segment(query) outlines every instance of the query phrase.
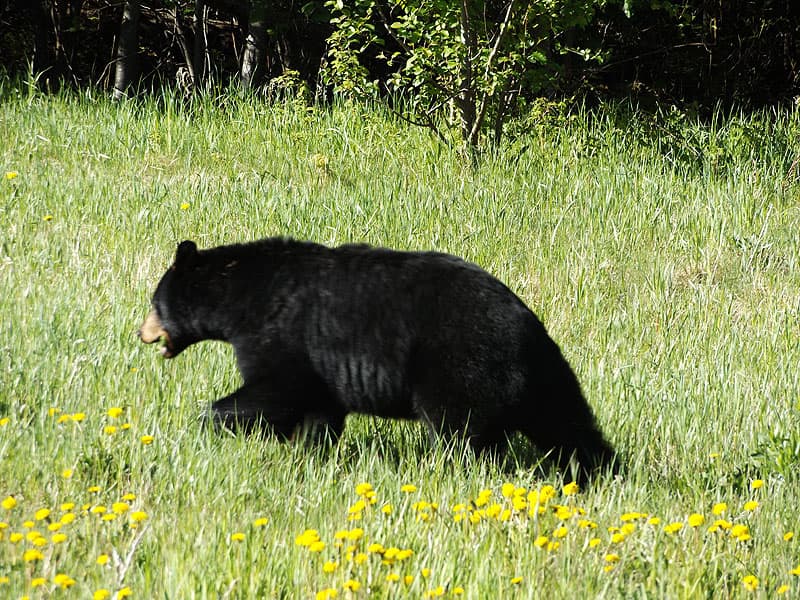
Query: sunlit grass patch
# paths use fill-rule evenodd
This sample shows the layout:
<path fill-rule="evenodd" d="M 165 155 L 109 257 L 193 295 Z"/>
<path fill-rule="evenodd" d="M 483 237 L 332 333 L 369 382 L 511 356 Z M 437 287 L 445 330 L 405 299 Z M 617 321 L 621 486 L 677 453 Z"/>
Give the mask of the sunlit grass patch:
<path fill-rule="evenodd" d="M 796 329 L 800 281 L 800 187 L 790 170 L 797 157 L 800 122 L 796 111 L 731 116 L 708 124 L 677 114 L 577 113 L 541 125 L 468 166 L 425 134 L 367 106 L 310 107 L 228 98 L 165 99 L 117 105 L 89 96 L 32 96 L 6 88 L 0 111 L 5 136 L 0 151 L 0 470 L 0 597 L 150 598 L 395 597 L 792 597 L 799 588 L 797 525 L 800 412 L 796 366 L 800 361 Z M 626 461 L 621 479 L 604 478 L 578 489 L 567 475 L 515 459 L 529 451 L 518 439 L 505 466 L 431 443 L 417 424 L 351 417 L 340 444 L 329 452 L 205 430 L 200 418 L 206 404 L 239 385 L 231 349 L 211 343 L 192 348 L 175 361 L 162 361 L 134 338 L 155 284 L 181 239 L 194 238 L 203 246 L 268 236 L 289 235 L 335 244 L 351 241 L 454 252 L 487 267 L 532 306 L 574 366 L 598 420 Z"/>

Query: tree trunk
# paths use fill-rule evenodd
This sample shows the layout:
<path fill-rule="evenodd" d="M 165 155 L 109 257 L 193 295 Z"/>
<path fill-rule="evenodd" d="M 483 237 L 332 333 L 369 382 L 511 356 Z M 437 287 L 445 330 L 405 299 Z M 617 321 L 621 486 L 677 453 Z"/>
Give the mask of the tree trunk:
<path fill-rule="evenodd" d="M 195 0 L 194 9 L 194 56 L 193 58 L 195 79 L 194 84 L 195 88 L 199 88 L 202 84 L 205 78 L 206 72 L 206 57 L 207 46 L 206 33 L 205 4 L 205 0 Z"/>
<path fill-rule="evenodd" d="M 241 84 L 244 89 L 254 89 L 262 83 L 266 74 L 267 14 L 266 0 L 252 0 L 251 5 L 250 16 L 243 55 L 240 76 Z"/>
<path fill-rule="evenodd" d="M 120 100 L 127 95 L 128 89 L 133 81 L 138 75 L 138 25 L 140 14 L 140 5 L 138 0 L 126 0 L 124 5 L 122 18 L 120 26 L 116 58 L 116 66 L 113 99 Z"/>

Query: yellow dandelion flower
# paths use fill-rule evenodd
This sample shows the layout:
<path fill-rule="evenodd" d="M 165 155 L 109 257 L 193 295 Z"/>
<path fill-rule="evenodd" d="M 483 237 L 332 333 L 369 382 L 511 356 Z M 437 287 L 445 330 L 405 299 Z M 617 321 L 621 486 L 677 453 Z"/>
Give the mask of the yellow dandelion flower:
<path fill-rule="evenodd" d="M 154 440 L 154 436 L 150 435 L 142 435 L 140 438 L 140 442 L 144 445 L 148 445 L 152 444 Z"/>
<path fill-rule="evenodd" d="M 360 565 L 367 561 L 368 557 L 366 553 L 362 552 L 358 552 L 360 553 L 356 553 L 353 557 L 353 561 L 356 565 Z"/>
<path fill-rule="evenodd" d="M 631 534 L 632 533 L 636 530 L 636 524 L 634 523 L 629 523 L 631 522 L 623 524 L 620 528 L 620 533 L 621 533 L 626 536 Z"/>
<path fill-rule="evenodd" d="M 622 533 L 616 533 L 611 536 L 611 542 L 614 544 L 618 544 L 622 542 L 626 539 L 626 535 Z"/>
<path fill-rule="evenodd" d="M 12 510 L 17 504 L 17 500 L 12 496 L 7 496 L 0 504 L 5 510 Z"/>
<path fill-rule="evenodd" d="M 84 421 L 86 417 L 85 413 L 81 412 L 77 412 L 70 415 L 70 419 L 74 422 L 80 422 Z"/>
<path fill-rule="evenodd" d="M 48 416 L 52 417 L 62 412 L 60 409 L 56 407 L 50 407 L 48 410 Z"/>
<path fill-rule="evenodd" d="M 400 491 L 404 493 L 412 493 L 417 491 L 417 486 L 413 484 L 405 484 L 401 486 Z"/>
<path fill-rule="evenodd" d="M 788 542 L 792 540 L 794 536 L 794 532 L 792 531 L 787 531 L 783 536 L 783 540 Z"/>
<path fill-rule="evenodd" d="M 230 539 L 231 541 L 236 542 L 241 542 L 245 540 L 245 534 L 241 532 L 236 532 L 232 534 L 231 533 Z"/>
<path fill-rule="evenodd" d="M 386 515 L 387 515 L 391 514 L 393 510 L 393 506 L 390 504 L 386 504 L 381 508 L 381 512 Z"/>
<path fill-rule="evenodd" d="M 372 553 L 376 553 L 383 554 L 385 551 L 384 546 L 379 543 L 372 543 L 367 547 L 367 551 Z"/>
<path fill-rule="evenodd" d="M 528 503 L 523 496 L 515 495 L 512 499 L 512 506 L 515 511 L 520 512 L 524 511 L 528 507 Z"/>
<path fill-rule="evenodd" d="M 9 171 L 5 173 L 5 178 L 10 181 L 11 180 L 15 179 L 19 176 L 18 172 L 14 171 Z"/>
<path fill-rule="evenodd" d="M 75 503 L 73 502 L 65 502 L 67 503 L 62 503 L 60 506 L 60 510 L 63 511 L 70 511 L 75 507 Z"/>
<path fill-rule="evenodd" d="M 360 589 L 361 585 L 357 580 L 349 579 L 343 583 L 342 588 L 352 592 L 356 592 Z"/>
<path fill-rule="evenodd" d="M 604 572 L 610 572 L 614 570 L 615 566 L 615 564 L 613 563 L 608 563 L 610 564 L 606 564 L 603 568 Z"/>
<path fill-rule="evenodd" d="M 63 523 L 59 522 L 54 522 L 49 524 L 47 528 L 51 532 L 55 532 L 59 530 L 63 527 Z"/>
<path fill-rule="evenodd" d="M 762 488 L 764 484 L 764 481 L 760 479 L 755 479 L 751 481 L 750 485 L 750 489 L 752 490 L 756 490 Z"/>
<path fill-rule="evenodd" d="M 759 505 L 758 501 L 754 500 L 753 500 L 746 502 L 743 507 L 744 510 L 750 512 L 755 511 L 756 509 Z"/>
<path fill-rule="evenodd" d="M 712 515 L 718 516 L 725 512 L 729 506 L 724 502 L 717 502 L 712 508 Z"/>
<path fill-rule="evenodd" d="M 362 513 L 366 508 L 366 504 L 363 500 L 359 500 L 348 508 L 348 514 Z"/>
<path fill-rule="evenodd" d="M 485 489 L 480 491 L 477 497 L 474 502 L 476 507 L 480 507 L 486 505 L 489 501 L 492 495 L 492 491 L 489 489 Z"/>
<path fill-rule="evenodd" d="M 704 515 L 697 513 L 692 513 L 688 518 L 688 522 L 689 526 L 695 528 L 700 526 L 705 523 L 705 519 Z"/>
<path fill-rule="evenodd" d="M 117 426 L 113 425 L 108 425 L 104 426 L 103 431 L 106 435 L 112 435 L 116 433 L 118 429 Z"/>
<path fill-rule="evenodd" d="M 413 582 L 414 580 L 414 576 L 412 575 L 405 575 L 403 579 L 404 583 L 406 586 L 410 586 Z"/>
<path fill-rule="evenodd" d="M 386 575 L 386 581 L 391 582 L 396 582 L 400 580 L 400 575 L 396 573 L 390 573 Z"/>
<path fill-rule="evenodd" d="M 112 407 L 107 410 L 107 414 L 110 418 L 114 419 L 118 418 L 123 414 L 124 410 L 123 408 L 119 407 Z"/>
<path fill-rule="evenodd" d="M 556 538 L 560 539 L 564 538 L 568 534 L 568 530 L 567 528 L 562 526 L 558 528 L 553 531 L 553 537 Z"/>
<path fill-rule="evenodd" d="M 355 492 L 357 495 L 364 496 L 369 492 L 373 491 L 373 486 L 369 483 L 365 482 L 358 484 L 355 488 Z"/>
<path fill-rule="evenodd" d="M 7 576 L 0 576 L 0 585 L 7 584 L 11 583 L 10 582 L 10 578 Z"/>
<path fill-rule="evenodd" d="M 117 600 L 121 600 L 132 595 L 133 593 L 132 589 L 131 588 L 126 586 L 122 588 L 117 592 L 116 596 Z"/>
<path fill-rule="evenodd" d="M 29 529 L 33 528 L 35 524 L 34 521 L 28 520 L 22 523 L 23 528 L 28 529 Z"/>
<path fill-rule="evenodd" d="M 563 520 L 567 520 L 571 518 L 574 513 L 569 507 L 559 505 L 555 507 L 555 514 L 558 519 Z"/>
<path fill-rule="evenodd" d="M 785 584 L 780 586 L 776 589 L 776 594 L 779 595 L 783 595 L 787 593 L 790 589 L 790 586 Z"/>
<path fill-rule="evenodd" d="M 98 565 L 102 566 L 107 565 L 110 559 L 108 554 L 100 554 L 95 561 Z"/>
<path fill-rule="evenodd" d="M 33 588 L 42 586 L 46 584 L 47 582 L 46 578 L 42 577 L 31 578 L 30 584 Z"/>
<path fill-rule="evenodd" d="M 328 600 L 334 598 L 339 594 L 335 588 L 326 588 L 317 592 L 315 596 L 316 600 Z"/>
<path fill-rule="evenodd" d="M 253 525 L 256 527 L 261 527 L 265 526 L 268 522 L 268 518 L 264 517 L 259 517 L 261 518 L 258 518 L 253 521 Z"/>
<path fill-rule="evenodd" d="M 759 586 L 759 581 L 757 577 L 753 575 L 747 575 L 742 579 L 742 583 L 748 591 L 755 591 Z"/>
<path fill-rule="evenodd" d="M 609 563 L 615 563 L 620 561 L 620 556 L 617 554 L 613 553 L 609 553 L 604 556 L 604 560 Z"/>
<path fill-rule="evenodd" d="M 645 516 L 641 513 L 637 512 L 627 512 L 629 513 L 624 513 L 620 516 L 620 520 L 624 522 L 634 521 Z"/>
<path fill-rule="evenodd" d="M 37 549 L 28 549 L 23 554 L 23 561 L 28 562 L 39 561 L 44 559 L 44 555 Z"/>
<path fill-rule="evenodd" d="M 339 564 L 338 562 L 328 561 L 326 561 L 323 565 L 323 571 L 326 573 L 332 573 L 338 568 Z"/>
<path fill-rule="evenodd" d="M 73 475 L 73 469 L 66 468 L 68 469 L 63 469 L 61 473 L 62 478 L 66 479 L 70 479 Z"/>
<path fill-rule="evenodd" d="M 567 496 L 576 495 L 579 491 L 579 485 L 574 481 L 565 485 L 562 489 L 563 495 Z"/>
<path fill-rule="evenodd" d="M 97 493 L 101 491 L 101 490 L 100 486 L 94 485 L 89 487 L 88 486 L 87 491 L 90 493 Z"/>
<path fill-rule="evenodd" d="M 510 581 L 511 585 L 516 585 L 520 584 L 523 580 L 523 577 L 521 576 L 515 576 L 517 577 L 513 577 Z"/>
<path fill-rule="evenodd" d="M 709 458 L 712 460 L 715 460 L 720 457 L 720 453 L 718 452 L 713 452 L 709 454 Z"/>
<path fill-rule="evenodd" d="M 548 552 L 552 552 L 558 550 L 560 547 L 560 542 L 558 541 L 552 541 L 548 543 L 547 548 L 546 548 Z"/>
<path fill-rule="evenodd" d="M 107 522 L 112 521 L 117 519 L 118 515 L 113 513 L 106 513 L 108 514 L 103 514 L 101 518 L 102 521 Z"/>
<path fill-rule="evenodd" d="M 350 541 L 356 541 L 362 538 L 364 534 L 364 530 L 360 528 L 356 528 L 351 530 L 347 534 L 347 539 Z"/>
<path fill-rule="evenodd" d="M 317 530 L 311 529 L 306 529 L 304 532 L 295 538 L 295 544 L 299 546 L 309 546 L 310 544 L 319 540 L 319 534 Z"/>
<path fill-rule="evenodd" d="M 545 547 L 548 543 L 549 542 L 549 538 L 547 536 L 541 535 L 535 539 L 533 543 L 535 547 L 541 548 Z"/>
<path fill-rule="evenodd" d="M 71 420 L 71 415 L 65 414 L 63 414 L 58 417 L 56 421 L 57 424 L 62 424 Z"/>
<path fill-rule="evenodd" d="M 669 524 L 664 527 L 664 531 L 669 534 L 675 533 L 679 531 L 683 528 L 683 522 L 674 522 Z"/>
<path fill-rule="evenodd" d="M 32 530 L 27 533 L 25 537 L 28 541 L 33 541 L 40 537 L 42 537 L 42 534 L 36 530 Z"/>
<path fill-rule="evenodd" d="M 74 513 L 66 513 L 60 518 L 60 523 L 64 525 L 67 525 L 71 523 L 75 520 L 76 516 Z"/>
<path fill-rule="evenodd" d="M 60 573 L 53 578 L 53 582 L 64 590 L 74 585 L 76 582 L 73 578 L 65 574 Z"/>
<path fill-rule="evenodd" d="M 51 542 L 54 544 L 58 544 L 62 543 L 67 540 L 67 536 L 65 534 L 61 533 L 57 533 L 51 537 Z"/>
<path fill-rule="evenodd" d="M 434 597 L 439 597 L 443 596 L 445 592 L 444 587 L 440 585 L 433 589 L 429 590 L 425 593 L 425 597 L 433 598 Z"/>
<path fill-rule="evenodd" d="M 111 596 L 110 590 L 103 588 L 95 590 L 92 596 L 93 600 L 108 600 Z"/>
<path fill-rule="evenodd" d="M 135 523 L 143 522 L 149 518 L 146 512 L 142 511 L 135 511 L 130 514 L 131 521 Z"/>
<path fill-rule="evenodd" d="M 601 541 L 599 538 L 595 537 L 590 540 L 588 544 L 590 548 L 598 547 L 596 546 L 600 545 Z"/>
<path fill-rule="evenodd" d="M 136 498 L 135 494 L 131 493 L 125 493 L 121 498 L 121 500 L 127 502 L 131 502 L 135 500 Z"/>
<path fill-rule="evenodd" d="M 116 514 L 122 514 L 128 511 L 131 507 L 125 502 L 114 502 L 112 505 L 112 511 Z"/>
<path fill-rule="evenodd" d="M 10 424 L 10 418 L 8 417 L 4 417 L 0 418 L 0 426 L 6 426 L 9 422 Z"/>
<path fill-rule="evenodd" d="M 501 488 L 501 493 L 503 497 L 507 498 L 511 498 L 516 488 L 515 484 L 509 483 L 504 483 Z"/>
<path fill-rule="evenodd" d="M 93 514 L 99 514 L 101 515 L 107 512 L 107 508 L 105 506 L 101 505 L 96 505 L 91 508 L 89 512 Z"/>
<path fill-rule="evenodd" d="M 428 568 L 422 568 L 420 571 L 420 573 L 422 577 L 427 579 L 430 575 L 431 574 L 431 570 Z"/>
<path fill-rule="evenodd" d="M 464 588 L 459 586 L 457 586 L 452 589 L 451 593 L 456 596 L 463 595 L 465 592 Z"/>
<path fill-rule="evenodd" d="M 730 535 L 737 538 L 749 534 L 749 526 L 742 524 L 735 524 L 730 529 Z"/>
<path fill-rule="evenodd" d="M 133 426 L 128 422 L 124 422 L 120 427 L 121 430 L 127 430 L 131 428 Z"/>
<path fill-rule="evenodd" d="M 47 519 L 50 514 L 51 511 L 47 508 L 43 508 L 38 510 L 37 510 L 34 515 L 35 520 L 40 521 Z"/>
<path fill-rule="evenodd" d="M 544 485 L 539 492 L 539 496 L 542 503 L 545 503 L 552 499 L 556 497 L 557 493 L 555 488 L 550 485 Z"/>
<path fill-rule="evenodd" d="M 322 541 L 316 541 L 311 543 L 308 547 L 309 552 L 317 553 L 321 552 L 325 547 L 325 543 Z"/>
<path fill-rule="evenodd" d="M 184 211 L 189 209 L 190 207 L 190 203 L 188 202 L 182 202 L 180 205 L 180 210 L 182 210 Z"/>
<path fill-rule="evenodd" d="M 800 576 L 800 566 L 799 564 L 796 568 L 792 569 L 789 573 L 796 576 Z"/>

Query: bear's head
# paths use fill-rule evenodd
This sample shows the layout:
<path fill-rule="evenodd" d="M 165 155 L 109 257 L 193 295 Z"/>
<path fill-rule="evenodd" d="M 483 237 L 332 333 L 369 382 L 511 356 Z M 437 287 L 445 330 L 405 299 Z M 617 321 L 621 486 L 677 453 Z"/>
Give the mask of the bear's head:
<path fill-rule="evenodd" d="M 162 341 L 161 354 L 166 358 L 173 358 L 190 345 L 205 338 L 202 332 L 202 325 L 198 308 L 198 283 L 203 279 L 197 275 L 201 256 L 194 241 L 185 240 L 178 245 L 174 262 L 161 279 L 152 298 L 151 309 L 138 331 L 138 335 L 142 342 L 150 344 Z"/>

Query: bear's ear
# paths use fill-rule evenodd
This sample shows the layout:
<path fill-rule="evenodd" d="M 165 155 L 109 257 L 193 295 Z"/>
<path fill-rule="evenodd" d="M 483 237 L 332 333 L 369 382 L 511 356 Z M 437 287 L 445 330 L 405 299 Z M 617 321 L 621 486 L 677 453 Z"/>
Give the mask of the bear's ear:
<path fill-rule="evenodd" d="M 174 267 L 181 267 L 179 268 L 191 267 L 196 260 L 198 255 L 196 243 L 190 240 L 185 240 L 178 245 L 174 262 Z"/>

